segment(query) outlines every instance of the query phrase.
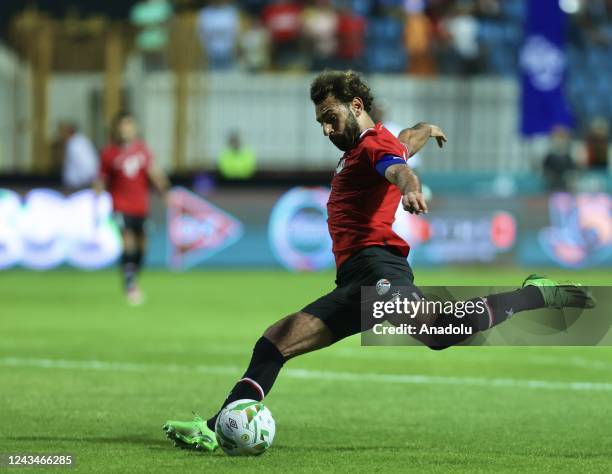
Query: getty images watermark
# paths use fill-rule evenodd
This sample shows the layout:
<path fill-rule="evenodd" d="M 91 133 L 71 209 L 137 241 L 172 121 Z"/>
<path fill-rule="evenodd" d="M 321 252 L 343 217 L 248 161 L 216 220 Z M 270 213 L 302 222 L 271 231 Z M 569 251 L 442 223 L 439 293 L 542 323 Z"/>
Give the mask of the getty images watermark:
<path fill-rule="evenodd" d="M 506 321 L 489 329 L 493 316 L 486 300 L 487 295 L 516 291 L 517 287 L 394 287 L 386 280 L 381 280 L 377 286 L 361 288 L 361 313 L 362 345 L 427 345 L 433 348 L 444 348 L 452 345 L 567 346 L 612 345 L 612 287 L 588 287 L 597 302 L 595 309 L 570 308 L 558 309 L 548 308 L 514 313 L 513 308 L 508 308 Z"/>
<path fill-rule="evenodd" d="M 475 315 L 479 317 L 488 317 L 486 302 L 482 299 L 475 301 L 438 301 L 428 300 L 415 294 L 412 299 L 403 296 L 399 292 L 389 301 L 373 301 L 372 306 L 372 317 L 382 321 L 390 319 L 397 321 L 397 317 L 404 317 L 412 322 L 386 325 L 382 322 L 375 323 L 372 328 L 373 333 L 377 335 L 391 334 L 424 335 L 441 335 L 446 334 L 473 335 L 473 327 L 456 321 L 450 323 L 437 325 L 430 322 L 417 322 L 417 316 L 421 319 L 442 319 L 438 316 L 455 317 L 458 321 L 468 315 Z M 427 318 L 428 314 L 432 317 Z"/>

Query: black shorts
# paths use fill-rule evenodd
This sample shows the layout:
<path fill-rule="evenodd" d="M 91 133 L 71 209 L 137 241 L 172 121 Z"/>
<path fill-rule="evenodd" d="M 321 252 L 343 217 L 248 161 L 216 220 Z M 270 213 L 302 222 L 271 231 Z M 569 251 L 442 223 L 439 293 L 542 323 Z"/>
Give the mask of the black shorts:
<path fill-rule="evenodd" d="M 333 291 L 325 295 L 303 308 L 302 311 L 310 314 L 322 320 L 330 330 L 334 338 L 334 342 L 362 331 L 361 318 L 361 286 L 377 287 L 384 286 L 390 287 L 388 293 L 390 297 L 393 293 L 392 288 L 398 286 L 410 288 L 410 292 L 420 295 L 420 291 L 413 284 L 413 273 L 405 257 L 390 247 L 367 247 L 352 256 L 341 265 L 337 272 L 336 287 Z"/>
<path fill-rule="evenodd" d="M 141 216 L 136 216 L 119 212 L 115 212 L 113 215 L 114 220 L 121 231 L 130 230 L 138 235 L 144 235 L 144 225 L 146 218 Z"/>

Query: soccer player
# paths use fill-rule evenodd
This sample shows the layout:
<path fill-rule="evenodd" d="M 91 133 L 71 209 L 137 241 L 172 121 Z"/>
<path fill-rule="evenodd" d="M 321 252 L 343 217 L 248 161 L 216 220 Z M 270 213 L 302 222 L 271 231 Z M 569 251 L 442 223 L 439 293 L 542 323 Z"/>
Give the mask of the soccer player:
<path fill-rule="evenodd" d="M 361 286 L 375 286 L 391 295 L 395 288 L 408 288 L 407 294 L 418 298 L 422 294 L 413 283 L 413 275 L 406 258 L 409 250 L 408 244 L 391 229 L 395 213 L 400 201 L 406 211 L 417 214 L 427 213 L 427 205 L 423 197 L 419 180 L 406 161 L 432 137 L 442 147 L 447 138 L 438 126 L 422 123 L 402 131 L 397 139 L 379 123 L 374 123 L 369 114 L 373 99 L 371 91 L 358 74 L 351 71 L 325 71 L 317 76 L 312 83 L 310 93 L 318 120 L 325 136 L 344 153 L 337 166 L 328 203 L 328 222 L 337 268 L 336 288 L 299 311 L 284 318 L 268 327 L 254 346 L 251 360 L 243 376 L 235 385 L 221 407 L 240 399 L 262 400 L 269 392 L 284 364 L 293 357 L 326 347 L 344 338 L 362 332 L 361 313 Z M 578 286 L 562 285 L 532 274 L 524 282 L 522 287 L 516 291 L 472 299 L 487 309 L 483 315 L 462 315 L 461 323 L 472 327 L 474 333 L 485 330 L 504 321 L 514 313 L 545 307 L 593 307 L 594 303 L 587 291 Z M 213 451 L 217 446 L 214 431 L 217 414 L 205 420 L 197 417 L 191 422 L 168 421 L 163 427 L 166 435 L 182 448 Z M 441 349 L 458 343 L 470 336 L 463 334 L 415 336 L 432 349 Z M 452 325 L 455 315 L 437 315 L 417 314 L 417 320 L 432 325 Z"/>
<path fill-rule="evenodd" d="M 123 285 L 129 305 L 140 305 L 143 301 L 143 295 L 137 283 L 137 276 L 141 268 L 146 242 L 144 226 L 149 210 L 149 181 L 165 199 L 169 186 L 169 182 L 166 176 L 154 163 L 152 154 L 142 139 L 139 138 L 138 127 L 133 115 L 127 112 L 120 112 L 113 120 L 111 128 L 111 143 L 106 146 L 102 152 L 100 172 L 94 187 L 98 193 L 106 188 L 112 197 L 114 216 L 121 232 L 123 247 L 121 259 L 121 267 L 123 278 Z"/>

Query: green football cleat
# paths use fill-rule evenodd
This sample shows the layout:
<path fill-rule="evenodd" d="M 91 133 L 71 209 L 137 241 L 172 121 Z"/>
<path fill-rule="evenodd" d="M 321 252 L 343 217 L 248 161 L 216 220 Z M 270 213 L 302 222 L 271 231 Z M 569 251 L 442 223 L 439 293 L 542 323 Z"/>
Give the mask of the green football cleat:
<path fill-rule="evenodd" d="M 561 309 L 566 307 L 579 308 L 594 308 L 596 303 L 593 297 L 587 288 L 583 287 L 579 284 L 571 284 L 573 283 L 561 284 L 553 279 L 548 279 L 543 276 L 532 274 L 524 280 L 522 287 L 533 286 L 537 287 L 541 294 L 547 307 Z"/>
<path fill-rule="evenodd" d="M 205 420 L 196 414 L 193 421 L 167 421 L 162 427 L 168 438 L 174 441 L 175 446 L 184 449 L 188 449 L 202 451 L 215 451 L 218 447 L 215 432 L 209 429 Z"/>

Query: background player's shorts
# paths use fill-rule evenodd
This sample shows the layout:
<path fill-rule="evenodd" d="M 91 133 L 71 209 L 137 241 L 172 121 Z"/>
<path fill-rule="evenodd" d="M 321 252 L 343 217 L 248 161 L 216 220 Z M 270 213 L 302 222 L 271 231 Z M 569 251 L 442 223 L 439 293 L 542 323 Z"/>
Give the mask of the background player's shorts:
<path fill-rule="evenodd" d="M 144 225 L 146 218 L 142 216 L 136 216 L 119 212 L 115 212 L 113 215 L 114 220 L 121 231 L 129 230 L 133 231 L 136 235 L 142 235 L 144 232 Z"/>
<path fill-rule="evenodd" d="M 361 332 L 361 286 L 368 286 L 374 287 L 378 284 L 391 285 L 389 296 L 393 295 L 393 287 L 410 287 L 410 293 L 421 295 L 420 291 L 413 285 L 413 273 L 405 257 L 391 247 L 367 247 L 352 256 L 341 265 L 337 272 L 336 289 L 303 308 L 302 311 L 310 314 L 322 320 L 331 331 L 335 341 Z"/>

